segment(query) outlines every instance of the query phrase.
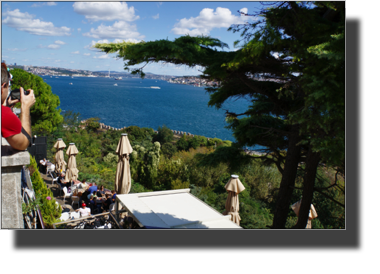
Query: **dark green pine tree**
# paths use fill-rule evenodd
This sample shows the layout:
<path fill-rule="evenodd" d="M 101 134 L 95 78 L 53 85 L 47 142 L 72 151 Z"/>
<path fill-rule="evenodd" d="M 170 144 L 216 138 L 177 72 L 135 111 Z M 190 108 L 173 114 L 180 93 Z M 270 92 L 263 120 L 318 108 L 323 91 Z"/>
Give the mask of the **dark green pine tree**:
<path fill-rule="evenodd" d="M 250 24 L 232 26 L 231 30 L 241 33 L 240 49 L 236 51 L 220 51 L 228 46 L 217 39 L 203 36 L 199 37 L 182 36 L 173 41 L 161 40 L 152 42 L 96 44 L 95 47 L 107 53 L 116 52 L 125 62 L 125 69 L 141 63 L 164 62 L 192 67 L 200 66 L 204 68 L 202 77 L 221 82 L 220 86 L 208 88 L 210 95 L 209 105 L 220 109 L 226 100 L 244 97 L 252 102 L 245 113 L 233 113 L 226 111 L 227 119 L 239 146 L 262 145 L 268 154 L 260 157 L 267 163 L 275 163 L 282 174 L 282 178 L 274 212 L 273 228 L 285 228 L 287 217 L 290 210 L 291 199 L 301 162 L 305 162 L 303 182 L 303 197 L 299 220 L 296 227 L 305 227 L 309 210 L 313 195 L 317 167 L 322 163 L 333 165 L 344 171 L 344 2 L 278 2 L 254 15 L 263 18 Z M 145 66 L 132 70 L 133 74 L 144 76 L 143 70 Z"/>

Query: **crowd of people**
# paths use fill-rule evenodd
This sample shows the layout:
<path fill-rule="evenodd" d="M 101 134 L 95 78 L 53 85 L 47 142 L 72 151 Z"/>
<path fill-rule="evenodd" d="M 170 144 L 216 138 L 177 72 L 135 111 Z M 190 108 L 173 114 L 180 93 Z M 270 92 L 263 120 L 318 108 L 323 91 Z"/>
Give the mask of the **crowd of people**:
<path fill-rule="evenodd" d="M 88 184 L 85 179 L 81 181 L 75 181 L 75 184 L 80 184 L 82 192 L 77 189 L 74 195 L 79 197 L 79 204 L 82 206 L 74 211 L 80 212 L 82 217 L 88 216 L 92 214 L 97 214 L 109 211 L 111 205 L 115 203 L 116 195 L 116 191 L 114 190 L 111 191 L 107 189 L 102 185 L 97 186 L 96 183 Z M 65 187 L 70 190 L 71 182 L 65 182 L 65 172 L 62 172 L 59 177 L 57 182 L 61 187 L 61 188 Z M 87 189 L 86 186 L 90 186 Z"/>
<path fill-rule="evenodd" d="M 95 183 L 89 183 L 84 180 L 81 181 L 77 180 L 73 180 L 72 182 L 68 182 L 65 178 L 66 173 L 63 171 L 61 172 L 52 172 L 52 177 L 56 177 L 58 178 L 56 182 L 60 187 L 61 191 L 65 186 L 69 193 L 73 192 L 71 196 L 75 196 L 79 197 L 79 204 L 82 206 L 75 210 L 75 211 L 80 213 L 82 217 L 106 212 L 110 210 L 111 205 L 115 203 L 116 195 L 116 191 L 107 189 L 102 185 L 98 185 Z M 68 207 L 64 206 L 62 207 L 63 211 L 61 212 L 67 212 L 71 210 Z"/>

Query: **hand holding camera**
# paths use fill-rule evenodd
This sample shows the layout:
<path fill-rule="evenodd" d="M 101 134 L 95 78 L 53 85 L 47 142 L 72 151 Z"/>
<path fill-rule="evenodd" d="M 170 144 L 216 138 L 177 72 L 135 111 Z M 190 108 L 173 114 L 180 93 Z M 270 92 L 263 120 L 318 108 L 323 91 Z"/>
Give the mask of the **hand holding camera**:
<path fill-rule="evenodd" d="M 11 100 L 8 99 L 8 102 L 10 106 L 12 106 L 16 103 L 20 101 L 22 106 L 21 105 L 22 108 L 25 107 L 29 108 L 33 106 L 35 102 L 35 100 L 34 91 L 31 89 L 25 90 L 21 87 L 18 89 L 13 89 L 10 93 L 9 97 Z"/>
<path fill-rule="evenodd" d="M 18 100 L 16 99 L 20 100 L 21 92 L 20 93 L 21 88 L 24 92 L 24 95 L 29 95 L 29 90 L 25 90 L 24 91 L 22 87 L 14 89 L 10 92 L 10 96 L 12 100 Z"/>

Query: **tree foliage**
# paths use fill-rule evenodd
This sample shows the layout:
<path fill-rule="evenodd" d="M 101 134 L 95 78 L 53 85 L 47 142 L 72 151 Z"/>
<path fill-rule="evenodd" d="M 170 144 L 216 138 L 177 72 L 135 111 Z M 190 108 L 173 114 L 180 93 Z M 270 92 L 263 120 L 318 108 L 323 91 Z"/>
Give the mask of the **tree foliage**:
<path fill-rule="evenodd" d="M 132 181 L 131 193 L 166 190 L 182 188 L 191 188 L 191 193 L 221 213 L 224 211 L 227 197 L 227 193 L 224 187 L 232 174 L 237 174 L 246 188 L 239 196 L 240 206 L 241 226 L 245 228 L 260 229 L 268 228 L 272 221 L 274 208 L 274 198 L 279 188 L 281 180 L 281 174 L 273 163 L 263 165 L 260 159 L 256 159 L 246 155 L 235 143 L 227 147 L 221 139 L 215 149 L 215 139 L 207 145 L 180 151 L 172 151 L 170 158 L 164 153 L 160 153 L 161 149 L 154 141 L 155 134 L 153 130 L 134 126 L 120 131 L 112 130 L 94 132 L 86 128 L 81 128 L 78 123 L 77 127 L 64 127 L 62 138 L 66 144 L 73 142 L 77 145 L 79 152 L 77 156 L 77 167 L 79 171 L 79 180 L 85 179 L 89 182 L 93 182 L 104 185 L 108 189 L 113 189 L 118 157 L 115 152 L 121 134 L 128 132 L 128 137 L 134 150 L 130 158 Z M 313 228 L 341 228 L 344 223 L 344 208 L 336 208 L 331 200 L 318 192 L 315 197 L 317 211 L 325 216 L 313 221 Z M 332 169 L 318 170 L 318 178 L 317 187 L 321 189 L 326 188 L 334 182 L 335 178 Z M 344 203 L 344 194 L 334 188 L 329 188 L 328 192 L 330 196 L 339 201 Z M 297 199 L 302 191 L 302 181 L 298 179 L 295 185 L 297 187 L 292 194 L 292 200 Z M 292 227 L 298 220 L 291 210 L 285 227 Z M 337 183 L 344 193 L 344 180 L 339 177 Z M 42 180 L 33 180 L 42 186 L 46 187 Z M 51 149 L 49 159 L 54 155 L 56 149 Z M 166 143 L 162 148 L 166 145 L 176 146 L 171 143 Z"/>
<path fill-rule="evenodd" d="M 292 197 L 297 179 L 302 178 L 303 198 L 297 228 L 305 227 L 310 205 L 313 199 L 318 166 L 322 163 L 333 166 L 344 173 L 344 86 L 344 51 L 344 2 L 277 2 L 255 14 L 260 19 L 252 23 L 232 26 L 230 30 L 241 33 L 241 39 L 235 43 L 241 47 L 236 51 L 221 51 L 227 46 L 217 39 L 204 36 L 198 37 L 182 36 L 173 41 L 161 40 L 151 42 L 96 44 L 95 47 L 107 53 L 116 52 L 125 62 L 125 69 L 145 62 L 143 67 L 135 69 L 131 72 L 144 76 L 143 69 L 146 64 L 153 62 L 164 62 L 192 67 L 196 65 L 204 67 L 202 78 L 220 81 L 220 86 L 207 88 L 210 95 L 209 105 L 220 109 L 226 100 L 243 97 L 251 100 L 251 106 L 243 113 L 233 113 L 226 110 L 226 118 L 239 146 L 248 146 L 259 145 L 265 147 L 266 155 L 260 157 L 266 165 L 275 164 L 282 176 L 279 190 L 275 197 L 276 205 L 274 211 L 273 228 L 284 228 L 289 212 Z M 185 137 L 176 144 L 179 150 L 191 148 Z M 300 162 L 305 162 L 304 166 L 300 168 Z"/>
<path fill-rule="evenodd" d="M 46 83 L 44 82 L 42 78 L 33 74 L 27 72 L 21 69 L 13 69 L 11 72 L 13 76 L 12 85 L 12 89 L 23 87 L 25 90 L 29 89 L 33 89 L 35 95 L 36 101 L 30 112 L 31 112 L 32 132 L 39 134 L 46 134 L 51 133 L 56 130 L 58 126 L 63 122 L 63 118 L 58 107 L 60 105 L 60 101 L 58 96 L 52 93 L 51 87 Z"/>
<path fill-rule="evenodd" d="M 172 142 L 174 137 L 174 133 L 167 127 L 165 125 L 162 127 L 159 126 L 157 131 L 158 131 L 157 135 L 154 137 L 154 141 L 156 141 L 160 142 L 161 145 Z"/>
<path fill-rule="evenodd" d="M 99 129 L 100 124 L 99 122 L 100 118 L 96 117 L 94 118 L 90 118 L 86 120 L 86 126 L 88 130 L 95 131 Z"/>

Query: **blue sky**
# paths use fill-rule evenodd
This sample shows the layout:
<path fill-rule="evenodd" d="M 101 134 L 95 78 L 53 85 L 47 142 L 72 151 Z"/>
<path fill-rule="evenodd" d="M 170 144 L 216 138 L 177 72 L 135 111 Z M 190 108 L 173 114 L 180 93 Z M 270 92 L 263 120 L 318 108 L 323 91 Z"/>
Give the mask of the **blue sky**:
<path fill-rule="evenodd" d="M 257 2 L 180 2 L 2 2 L 2 38 L 1 46 L 2 60 L 12 64 L 44 66 L 49 66 L 96 71 L 105 70 L 123 71 L 123 60 L 115 58 L 115 54 L 106 55 L 90 47 L 97 42 L 134 41 L 152 41 L 162 39 L 172 40 L 186 34 L 194 36 L 203 34 L 219 39 L 229 45 L 229 50 L 234 50 L 233 42 L 240 37 L 238 33 L 227 32 L 228 27 L 232 24 L 249 22 L 255 18 L 239 15 L 238 10 L 250 13 L 254 12 L 261 4 Z M 152 64 L 145 67 L 145 72 L 173 75 L 200 75 L 199 68 L 193 69 L 183 66 L 176 66 L 168 64 Z"/>

